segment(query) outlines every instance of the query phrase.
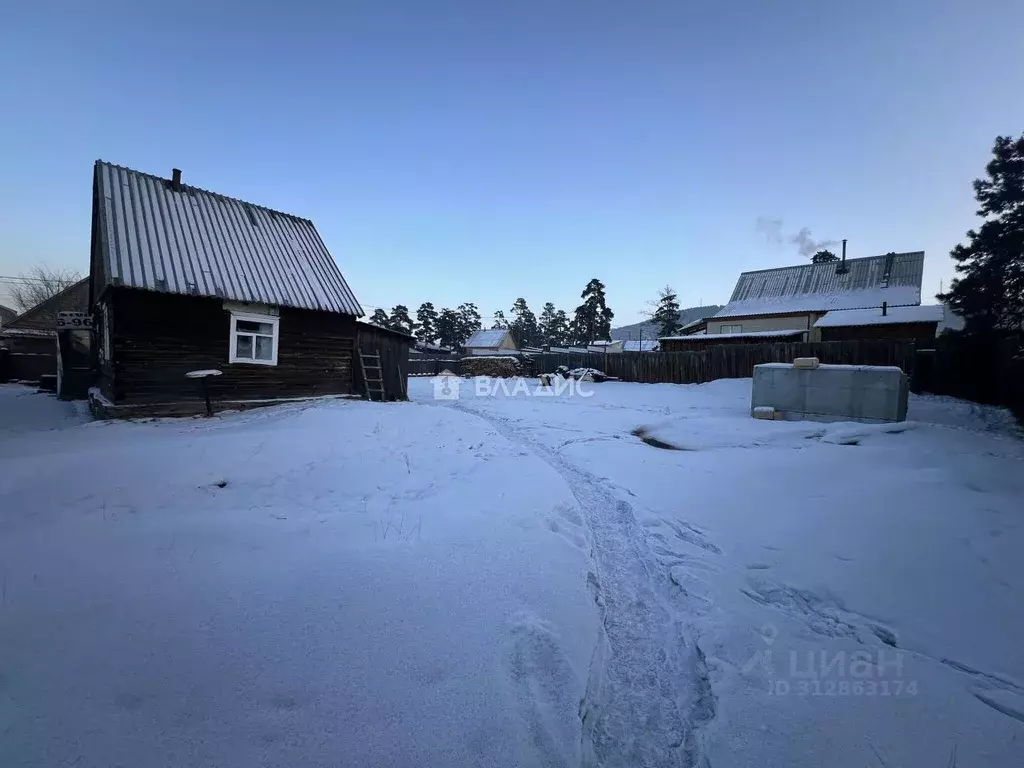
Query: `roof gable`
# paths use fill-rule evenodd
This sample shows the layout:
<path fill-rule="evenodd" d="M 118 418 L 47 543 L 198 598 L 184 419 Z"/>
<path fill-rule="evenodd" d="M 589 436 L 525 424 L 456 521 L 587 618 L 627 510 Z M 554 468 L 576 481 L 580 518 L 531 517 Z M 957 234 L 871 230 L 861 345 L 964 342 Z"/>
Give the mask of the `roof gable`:
<path fill-rule="evenodd" d="M 311 221 L 183 184 L 175 188 L 168 180 L 97 160 L 94 173 L 94 226 L 101 231 L 92 240 L 101 253 L 93 255 L 93 268 L 103 270 L 97 286 L 120 285 L 154 291 L 322 310 L 361 316 L 363 311 Z"/>
<path fill-rule="evenodd" d="M 56 331 L 57 312 L 68 311 L 88 312 L 88 296 L 89 286 L 87 277 L 72 284 L 14 318 L 3 323 L 3 330 L 37 330 L 49 333 Z"/>
<path fill-rule="evenodd" d="M 846 260 L 848 271 L 844 274 L 837 273 L 838 262 L 808 264 L 745 272 L 740 275 L 729 302 L 715 317 L 788 313 L 877 307 L 884 301 L 893 306 L 920 305 L 924 253 L 919 251 Z"/>

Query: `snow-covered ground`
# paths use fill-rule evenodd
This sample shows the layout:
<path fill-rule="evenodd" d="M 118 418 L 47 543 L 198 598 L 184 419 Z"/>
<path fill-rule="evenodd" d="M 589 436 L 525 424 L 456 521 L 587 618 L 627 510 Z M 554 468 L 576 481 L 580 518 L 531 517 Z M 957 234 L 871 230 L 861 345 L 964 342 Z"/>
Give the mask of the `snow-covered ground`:
<path fill-rule="evenodd" d="M 325 401 L 201 419 L 89 424 L 50 397 L 0 387 L 0 765 L 293 766 L 829 765 L 862 766 L 1017 765 L 1024 751 L 1024 446 L 1005 413 L 943 398 L 913 398 L 907 424 L 879 426 L 756 421 L 749 417 L 749 379 L 688 386 L 607 383 L 584 386 L 593 396 L 475 395 L 474 382 L 462 382 L 459 400 L 434 400 L 431 380 L 412 379 L 410 404 Z"/>

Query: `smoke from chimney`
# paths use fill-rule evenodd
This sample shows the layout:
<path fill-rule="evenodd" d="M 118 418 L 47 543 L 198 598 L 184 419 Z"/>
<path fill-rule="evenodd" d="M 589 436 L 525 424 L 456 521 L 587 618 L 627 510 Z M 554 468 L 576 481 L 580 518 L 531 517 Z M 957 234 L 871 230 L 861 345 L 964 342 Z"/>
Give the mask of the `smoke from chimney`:
<path fill-rule="evenodd" d="M 783 220 L 761 216 L 756 219 L 755 229 L 763 235 L 768 243 L 774 246 L 795 245 L 800 255 L 809 258 L 818 251 L 836 245 L 838 241 L 832 240 L 817 240 L 813 238 L 811 230 L 806 227 L 801 228 L 796 234 L 790 235 L 785 234 L 783 230 Z"/>

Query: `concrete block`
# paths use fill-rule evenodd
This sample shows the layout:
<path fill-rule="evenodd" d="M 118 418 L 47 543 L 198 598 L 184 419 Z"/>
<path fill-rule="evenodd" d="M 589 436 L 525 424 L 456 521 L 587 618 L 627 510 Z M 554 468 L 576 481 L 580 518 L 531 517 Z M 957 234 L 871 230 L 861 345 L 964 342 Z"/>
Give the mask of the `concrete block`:
<path fill-rule="evenodd" d="M 906 419 L 909 391 L 907 378 L 899 368 L 882 366 L 837 366 L 821 365 L 811 368 L 802 368 L 792 364 L 774 363 L 754 366 L 751 411 L 754 416 L 757 409 L 772 409 L 776 418 L 823 420 L 844 420 L 868 422 L 902 421 Z"/>

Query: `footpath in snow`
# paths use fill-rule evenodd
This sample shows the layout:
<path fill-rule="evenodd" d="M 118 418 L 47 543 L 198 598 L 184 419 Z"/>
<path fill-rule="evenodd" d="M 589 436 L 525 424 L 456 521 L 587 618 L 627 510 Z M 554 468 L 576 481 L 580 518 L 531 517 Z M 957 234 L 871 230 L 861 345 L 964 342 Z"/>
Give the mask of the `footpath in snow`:
<path fill-rule="evenodd" d="M 689 678 L 673 688 L 683 736 L 680 763 L 722 765 L 947 765 L 955 755 L 958 764 L 1005 766 L 1018 761 L 1024 725 L 1024 572 L 1019 555 L 1024 539 L 1024 443 L 1007 413 L 946 398 L 912 397 L 909 422 L 892 426 L 759 421 L 749 418 L 750 380 L 725 380 L 699 386 L 600 384 L 586 397 L 508 396 L 500 388 L 463 383 L 458 401 L 441 405 L 475 414 L 566 476 L 592 529 L 594 568 L 607 595 L 625 586 L 622 604 L 600 603 L 605 641 L 599 683 L 639 658 L 669 679 Z M 643 614 L 660 628 L 638 643 L 620 624 L 635 621 L 628 607 L 655 603 L 618 582 L 624 559 L 646 574 L 658 607 Z M 628 712 L 628 700 L 608 690 L 610 712 L 637 716 L 630 729 L 642 729 L 644 711 Z M 663 635 L 675 641 L 661 663 L 656 662 Z M 424 383 L 418 383 L 416 398 L 437 403 Z M 601 551 L 602 534 L 622 541 Z M 672 731 L 658 727 L 645 736 L 649 741 Z"/>
<path fill-rule="evenodd" d="M 458 380 L 459 399 L 436 401 L 431 380 L 413 379 L 410 403 L 326 402 L 197 419 L 85 424 L 80 413 L 22 388 L 0 386 L 0 765 L 604 766 L 848 766 L 1015 765 L 1024 742 L 1024 564 L 1024 446 L 1004 412 L 940 398 L 913 398 L 907 424 L 875 426 L 754 421 L 749 416 L 749 379 L 690 386 L 607 383 L 589 386 L 592 396 L 475 395 L 476 383 Z"/>

